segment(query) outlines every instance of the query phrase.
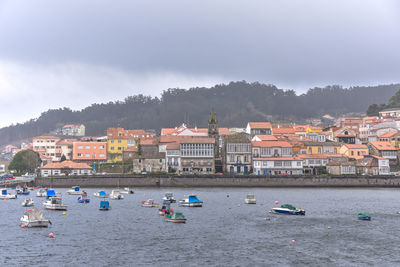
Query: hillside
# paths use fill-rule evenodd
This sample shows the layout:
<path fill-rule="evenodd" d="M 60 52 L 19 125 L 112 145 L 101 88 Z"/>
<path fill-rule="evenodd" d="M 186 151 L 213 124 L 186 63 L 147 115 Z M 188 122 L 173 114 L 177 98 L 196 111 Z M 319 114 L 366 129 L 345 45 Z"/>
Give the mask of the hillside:
<path fill-rule="evenodd" d="M 162 127 L 175 127 L 184 121 L 193 126 L 206 127 L 209 110 L 214 109 L 221 126 L 230 127 L 244 127 L 248 121 L 277 120 L 293 121 L 320 116 L 327 113 L 336 116 L 351 112 L 364 112 L 371 103 L 386 103 L 400 88 L 400 84 L 365 87 L 354 87 L 346 89 L 339 86 L 330 86 L 323 88 L 313 88 L 304 94 L 298 95 L 292 90 L 283 90 L 271 85 L 256 83 L 248 83 L 244 81 L 218 85 L 211 88 L 169 89 L 162 93 L 161 98 L 139 95 L 127 97 L 124 101 L 111 102 L 102 104 L 94 104 L 80 111 L 73 111 L 67 108 L 44 111 L 38 119 L 27 121 L 26 123 L 14 125 L 0 129 L 0 145 L 48 133 L 58 127 L 68 123 L 82 123 L 86 125 L 86 135 L 105 135 L 107 127 L 116 127 L 153 129 L 158 130 Z"/>

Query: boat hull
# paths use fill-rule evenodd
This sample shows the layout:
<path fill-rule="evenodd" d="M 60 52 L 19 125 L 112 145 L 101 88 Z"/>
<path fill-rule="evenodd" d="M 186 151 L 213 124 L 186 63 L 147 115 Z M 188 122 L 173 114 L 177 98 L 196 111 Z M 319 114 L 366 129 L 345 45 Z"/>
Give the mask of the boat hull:
<path fill-rule="evenodd" d="M 245 203 L 248 204 L 256 204 L 256 200 L 254 199 L 245 199 Z"/>
<path fill-rule="evenodd" d="M 299 215 L 303 216 L 305 215 L 305 211 L 303 210 L 294 210 L 278 208 L 273 208 L 270 212 L 270 213 L 282 215 Z"/>
<path fill-rule="evenodd" d="M 35 227 L 48 227 L 50 222 L 48 221 L 50 220 L 42 220 L 40 221 L 31 221 L 29 222 L 25 221 L 21 221 L 21 225 L 24 225 L 26 227 L 30 227 L 28 228 Z"/>
<path fill-rule="evenodd" d="M 67 206 L 65 205 L 56 205 L 48 204 L 44 204 L 45 208 L 45 209 L 50 210 L 65 210 L 63 211 L 67 210 Z"/>
<path fill-rule="evenodd" d="M 17 195 L 0 195 L 0 199 L 17 199 Z"/>
<path fill-rule="evenodd" d="M 78 199 L 78 203 L 82 203 L 85 204 L 90 203 L 90 199 Z"/>
<path fill-rule="evenodd" d="M 360 220 L 369 221 L 371 220 L 371 217 L 359 217 L 358 219 Z"/>
<path fill-rule="evenodd" d="M 179 202 L 179 206 L 184 207 L 202 207 L 203 203 L 195 202 L 191 203 L 187 202 Z"/>
<path fill-rule="evenodd" d="M 186 223 L 186 218 L 184 219 L 172 219 L 165 217 L 166 221 L 174 223 Z"/>

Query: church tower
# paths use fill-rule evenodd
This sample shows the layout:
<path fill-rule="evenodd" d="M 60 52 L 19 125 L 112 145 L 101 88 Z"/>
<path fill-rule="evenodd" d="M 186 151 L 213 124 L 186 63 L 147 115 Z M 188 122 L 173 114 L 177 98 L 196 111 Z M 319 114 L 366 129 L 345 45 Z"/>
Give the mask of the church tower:
<path fill-rule="evenodd" d="M 215 137 L 215 139 L 218 135 L 218 126 L 215 114 L 213 110 L 210 114 L 210 118 L 208 122 L 208 136 L 211 137 Z"/>

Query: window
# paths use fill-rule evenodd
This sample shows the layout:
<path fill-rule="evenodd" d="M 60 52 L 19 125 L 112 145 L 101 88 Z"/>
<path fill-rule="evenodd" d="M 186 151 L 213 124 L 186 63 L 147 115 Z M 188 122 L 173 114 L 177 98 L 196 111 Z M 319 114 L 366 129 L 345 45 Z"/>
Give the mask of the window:
<path fill-rule="evenodd" d="M 78 157 L 82 157 L 82 153 L 78 153 L 77 155 Z"/>
<path fill-rule="evenodd" d="M 114 147 L 109 148 L 112 150 L 114 150 Z"/>
<path fill-rule="evenodd" d="M 86 145 L 85 147 L 86 149 L 90 149 L 90 145 Z"/>
<path fill-rule="evenodd" d="M 87 153 L 86 152 L 85 157 L 90 157 L 90 155 L 91 154 Z"/>
<path fill-rule="evenodd" d="M 104 149 L 104 145 L 100 145 L 99 147 L 100 149 Z"/>
<path fill-rule="evenodd" d="M 111 140 L 111 143 L 114 143 L 114 140 Z"/>
<path fill-rule="evenodd" d="M 274 161 L 274 167 L 281 167 L 282 165 L 282 161 Z"/>
<path fill-rule="evenodd" d="M 121 143 L 121 140 L 118 140 L 118 143 Z"/>
<path fill-rule="evenodd" d="M 99 157 L 104 157 L 104 153 L 100 153 L 102 154 L 99 154 Z"/>
<path fill-rule="evenodd" d="M 291 165 L 291 161 L 284 161 L 283 163 L 285 164 L 282 164 L 286 167 L 290 167 Z"/>
<path fill-rule="evenodd" d="M 118 150 L 121 151 L 123 149 L 120 147 L 118 147 Z"/>
<path fill-rule="evenodd" d="M 297 161 L 297 166 L 301 166 L 301 161 Z"/>

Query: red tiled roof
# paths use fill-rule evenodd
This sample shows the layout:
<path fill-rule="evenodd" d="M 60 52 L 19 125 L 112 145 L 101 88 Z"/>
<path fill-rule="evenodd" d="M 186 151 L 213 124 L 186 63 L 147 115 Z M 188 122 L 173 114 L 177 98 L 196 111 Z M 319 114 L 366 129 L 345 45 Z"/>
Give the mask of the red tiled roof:
<path fill-rule="evenodd" d="M 63 168 L 80 169 L 92 169 L 88 164 L 84 163 L 79 163 L 66 160 L 68 161 L 58 162 L 49 163 L 40 168 L 43 169 L 59 169 Z"/>
<path fill-rule="evenodd" d="M 294 134 L 295 132 L 296 131 L 292 128 L 272 128 L 272 133 L 273 135 L 278 134 Z"/>
<path fill-rule="evenodd" d="M 300 158 L 294 157 L 271 157 L 267 158 L 256 158 L 252 160 L 255 161 L 259 161 L 257 160 L 266 161 L 270 161 L 279 160 L 283 161 L 296 160 L 301 160 Z"/>
<path fill-rule="evenodd" d="M 166 147 L 166 150 L 179 150 L 180 148 L 180 144 L 178 143 L 168 143 Z"/>
<path fill-rule="evenodd" d="M 378 137 L 381 138 L 389 138 L 394 136 L 399 133 L 396 131 L 392 132 L 388 132 Z"/>
<path fill-rule="evenodd" d="M 372 141 L 369 143 L 377 149 L 380 150 L 398 150 L 398 149 L 391 145 L 389 142 L 385 141 Z"/>
<path fill-rule="evenodd" d="M 64 125 L 63 128 L 68 128 L 79 127 L 83 124 L 66 124 L 68 125 Z"/>
<path fill-rule="evenodd" d="M 315 159 L 324 159 L 336 157 L 346 157 L 346 156 L 339 154 L 298 154 L 297 157 L 304 159 L 308 158 Z"/>
<path fill-rule="evenodd" d="M 186 143 L 201 144 L 199 143 L 213 144 L 215 143 L 215 139 L 214 138 L 202 137 L 192 137 L 190 138 L 185 138 L 181 140 L 180 139 L 180 143 Z"/>
<path fill-rule="evenodd" d="M 271 127 L 271 123 L 269 122 L 250 122 L 248 123 L 250 127 L 250 128 L 255 129 L 270 129 Z"/>
<path fill-rule="evenodd" d="M 145 146 L 153 146 L 158 144 L 158 140 L 155 138 L 147 138 L 149 139 L 144 139 L 140 141 L 140 145 Z"/>
<path fill-rule="evenodd" d="M 365 145 L 361 144 L 342 144 L 345 146 L 350 149 L 367 149 L 369 148 Z"/>
<path fill-rule="evenodd" d="M 38 136 L 33 138 L 34 139 L 55 139 L 59 140 L 61 138 L 54 136 Z"/>
<path fill-rule="evenodd" d="M 251 142 L 253 147 L 292 147 L 292 146 L 289 142 L 285 141 L 253 141 Z"/>
<path fill-rule="evenodd" d="M 65 140 L 61 140 L 56 143 L 58 145 L 72 145 L 74 141 L 75 142 L 78 140 L 76 139 L 63 139 Z"/>
<path fill-rule="evenodd" d="M 255 135 L 255 137 L 257 137 L 262 141 L 276 141 L 278 140 L 277 137 L 276 137 L 272 135 Z"/>
<path fill-rule="evenodd" d="M 145 130 L 140 129 L 130 130 L 126 130 L 123 128 L 108 128 L 107 131 L 107 138 L 110 139 L 135 139 L 150 138 L 154 137 L 154 133 L 150 132 L 146 132 Z M 146 136 L 148 135 L 149 137 Z"/>

